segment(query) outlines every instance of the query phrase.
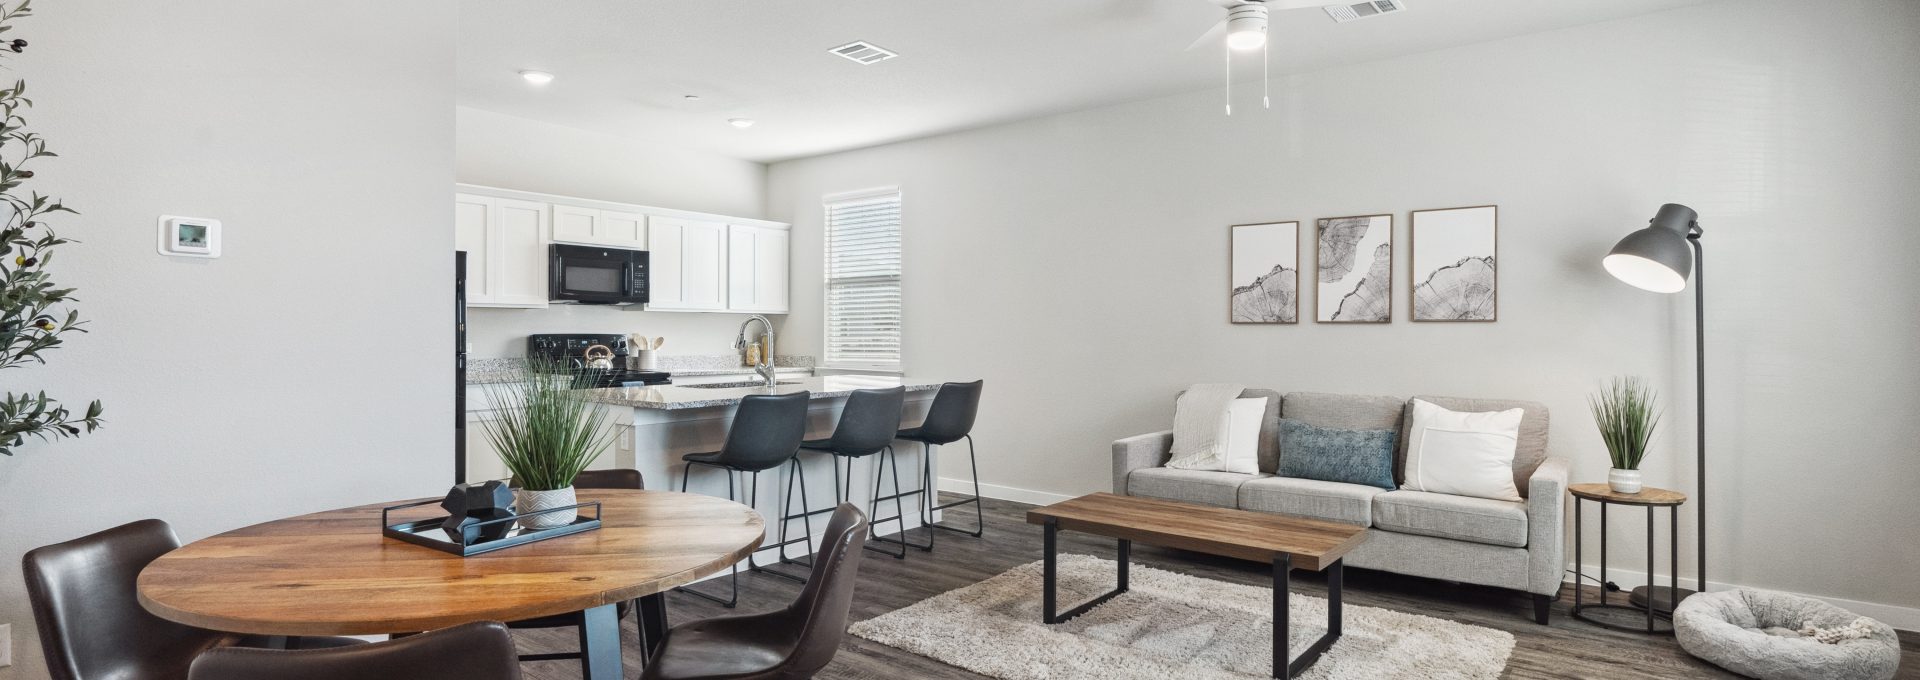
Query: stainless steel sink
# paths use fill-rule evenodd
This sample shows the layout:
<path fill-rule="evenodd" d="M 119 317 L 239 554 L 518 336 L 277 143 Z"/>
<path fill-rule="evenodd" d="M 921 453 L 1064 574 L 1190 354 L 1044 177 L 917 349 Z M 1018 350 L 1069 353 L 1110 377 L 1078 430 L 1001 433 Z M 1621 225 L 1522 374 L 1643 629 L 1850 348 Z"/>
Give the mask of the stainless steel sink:
<path fill-rule="evenodd" d="M 679 387 L 702 389 L 743 388 L 760 387 L 765 387 L 764 381 L 743 381 L 701 384 L 675 385 Z M 793 381 L 783 380 L 776 383 L 780 385 L 788 385 L 801 384 L 801 381 Z"/>

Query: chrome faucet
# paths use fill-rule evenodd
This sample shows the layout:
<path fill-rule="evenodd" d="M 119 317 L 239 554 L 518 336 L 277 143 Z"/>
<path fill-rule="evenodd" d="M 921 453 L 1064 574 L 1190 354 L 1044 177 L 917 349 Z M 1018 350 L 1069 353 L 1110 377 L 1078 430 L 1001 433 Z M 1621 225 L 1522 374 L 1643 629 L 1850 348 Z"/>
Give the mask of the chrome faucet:
<path fill-rule="evenodd" d="M 765 347 L 761 357 L 761 363 L 756 363 L 752 367 L 756 374 L 764 378 L 766 387 L 771 388 L 777 385 L 776 372 L 773 359 L 775 340 L 775 333 L 769 319 L 761 315 L 751 315 L 742 325 L 733 348 L 744 351 L 747 345 L 747 329 L 755 321 L 761 322 L 764 330 Z"/>

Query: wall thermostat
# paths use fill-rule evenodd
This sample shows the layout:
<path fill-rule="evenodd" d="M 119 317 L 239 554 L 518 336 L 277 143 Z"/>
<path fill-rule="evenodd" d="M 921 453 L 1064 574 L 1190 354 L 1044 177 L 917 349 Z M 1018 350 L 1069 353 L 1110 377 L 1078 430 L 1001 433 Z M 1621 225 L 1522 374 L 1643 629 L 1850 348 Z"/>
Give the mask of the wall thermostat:
<path fill-rule="evenodd" d="M 163 255 L 187 257 L 216 258 L 221 255 L 221 226 L 219 220 L 177 216 L 164 215 L 159 218 L 159 239 L 158 250 Z"/>

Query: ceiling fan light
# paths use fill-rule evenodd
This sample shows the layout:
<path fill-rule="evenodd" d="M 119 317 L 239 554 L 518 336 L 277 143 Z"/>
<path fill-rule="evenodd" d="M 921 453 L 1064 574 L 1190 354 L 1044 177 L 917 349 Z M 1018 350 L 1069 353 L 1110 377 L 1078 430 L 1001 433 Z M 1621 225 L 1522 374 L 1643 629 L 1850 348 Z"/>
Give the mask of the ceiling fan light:
<path fill-rule="evenodd" d="M 1265 45 L 1267 40 L 1268 12 L 1265 5 L 1250 3 L 1236 7 L 1228 12 L 1226 43 L 1230 49 L 1244 51 L 1257 49 Z"/>
<path fill-rule="evenodd" d="M 1238 51 L 1247 51 L 1260 48 L 1266 43 L 1267 37 L 1264 30 L 1248 30 L 1229 33 L 1227 43 L 1229 48 Z"/>

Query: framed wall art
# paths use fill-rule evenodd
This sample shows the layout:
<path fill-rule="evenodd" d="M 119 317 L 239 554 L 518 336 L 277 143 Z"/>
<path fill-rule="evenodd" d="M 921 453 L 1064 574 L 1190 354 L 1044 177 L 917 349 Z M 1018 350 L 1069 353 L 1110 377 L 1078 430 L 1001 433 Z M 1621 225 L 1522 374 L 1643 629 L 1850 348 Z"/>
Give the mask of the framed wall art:
<path fill-rule="evenodd" d="M 1316 321 L 1324 323 L 1388 323 L 1392 318 L 1393 215 L 1381 214 L 1319 219 L 1316 224 L 1317 277 L 1316 294 Z"/>
<path fill-rule="evenodd" d="M 1498 284 L 1497 265 L 1497 206 L 1483 206 L 1413 211 L 1410 234 L 1411 254 L 1411 307 L 1413 321 L 1495 321 L 1497 317 Z"/>
<path fill-rule="evenodd" d="M 1230 226 L 1230 322 L 1238 324 L 1279 324 L 1296 323 L 1298 318 L 1298 277 L 1299 221 L 1236 225 Z"/>

